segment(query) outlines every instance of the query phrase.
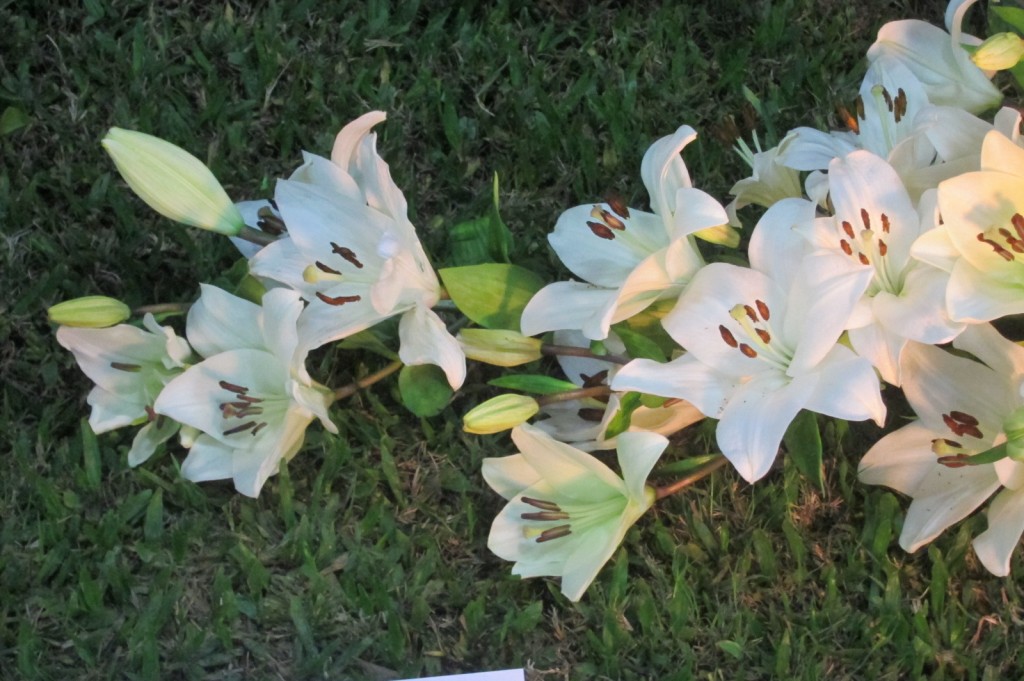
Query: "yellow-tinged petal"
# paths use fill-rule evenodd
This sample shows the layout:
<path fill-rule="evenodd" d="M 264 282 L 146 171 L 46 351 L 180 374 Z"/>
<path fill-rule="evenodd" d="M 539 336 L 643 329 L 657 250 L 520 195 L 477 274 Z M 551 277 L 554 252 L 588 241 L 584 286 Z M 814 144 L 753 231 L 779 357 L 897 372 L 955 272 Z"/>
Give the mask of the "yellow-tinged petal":
<path fill-rule="evenodd" d="M 512 428 L 525 422 L 539 411 L 539 404 L 532 398 L 527 396 L 512 394 L 504 394 L 486 401 L 468 412 L 463 418 L 464 431 L 475 434 L 489 434 L 501 432 Z"/>

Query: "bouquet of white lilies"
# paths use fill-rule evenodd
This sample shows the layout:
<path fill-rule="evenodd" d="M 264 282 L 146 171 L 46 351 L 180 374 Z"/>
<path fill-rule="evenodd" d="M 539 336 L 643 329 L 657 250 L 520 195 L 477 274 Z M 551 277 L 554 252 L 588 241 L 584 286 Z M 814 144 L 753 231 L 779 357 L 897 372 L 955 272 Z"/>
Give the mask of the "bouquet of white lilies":
<path fill-rule="evenodd" d="M 783 445 L 803 473 L 820 477 L 823 457 L 816 415 L 885 425 L 884 383 L 902 390 L 918 418 L 879 439 L 860 460 L 861 481 L 890 487 L 912 497 L 899 544 L 913 552 L 989 500 L 987 530 L 973 541 L 979 560 L 994 575 L 1006 575 L 1024 528 L 1024 350 L 989 323 L 1024 311 L 1024 143 L 1019 110 L 1006 107 L 992 78 L 999 69 L 1024 76 L 1024 9 L 994 8 L 1008 30 L 982 41 L 960 30 L 973 0 L 952 1 L 944 30 L 916 19 L 889 23 L 880 30 L 854 107 L 842 111 L 846 130 L 793 129 L 769 150 L 739 142 L 753 174 L 735 183 L 728 207 L 694 185 L 682 156 L 698 133 L 687 124 L 649 146 L 639 169 L 651 210 L 634 209 L 615 196 L 567 209 L 556 221 L 548 242 L 575 279 L 551 283 L 507 260 L 509 233 L 499 216 L 497 180 L 492 213 L 462 226 L 476 261 L 435 271 L 407 215 L 406 200 L 377 150 L 374 128 L 386 120 L 383 112 L 369 112 L 341 129 L 328 159 L 308 153 L 292 176 L 277 181 L 272 200 L 233 202 L 206 166 L 181 148 L 140 132 L 112 129 L 102 143 L 133 191 L 158 212 L 176 221 L 231 237 L 248 263 L 232 292 L 204 283 L 194 304 L 159 304 L 132 311 L 118 301 L 95 295 L 51 307 L 59 341 L 96 385 L 88 397 L 93 431 L 141 425 L 127 456 L 131 466 L 142 464 L 173 437 L 188 451 L 180 473 L 192 481 L 231 479 L 239 492 L 255 498 L 279 466 L 299 452 L 314 420 L 333 433 L 331 404 L 396 373 L 404 406 L 421 418 L 439 414 L 467 379 L 467 360 L 530 370 L 489 381 L 503 392 L 464 414 L 465 431 L 483 434 L 509 430 L 518 454 L 484 460 L 482 478 L 508 502 L 493 522 L 487 546 L 523 577 L 560 576 L 564 595 L 578 601 L 633 524 L 656 503 L 729 464 L 750 484 L 768 475 Z M 351 384 L 327 388 L 307 372 L 308 354 L 329 343 L 341 353 L 371 350 L 391 362 Z M 706 418 L 714 419 L 718 453 L 688 457 L 669 437 Z M 683 477 L 660 487 L 647 479 L 667 455 Z M 740 216 L 750 204 L 765 208 L 753 228 L 745 231 Z M 615 449 L 618 472 L 590 452 Z M 544 374 L 543 356 L 556 356 L 561 376 Z M 167 323 L 187 313 L 180 328 Z"/>

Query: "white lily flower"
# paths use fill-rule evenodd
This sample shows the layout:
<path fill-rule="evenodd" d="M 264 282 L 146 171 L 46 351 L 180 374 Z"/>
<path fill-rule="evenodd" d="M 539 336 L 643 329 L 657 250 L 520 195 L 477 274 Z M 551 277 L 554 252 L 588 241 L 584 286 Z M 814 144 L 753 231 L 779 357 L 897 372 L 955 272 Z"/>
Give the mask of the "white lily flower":
<path fill-rule="evenodd" d="M 764 223 L 776 221 L 798 226 L 814 214 L 813 203 L 789 198 L 770 208 L 754 231 L 749 249 L 752 270 L 720 262 L 707 265 L 696 275 L 662 325 L 689 353 L 666 364 L 640 359 L 623 367 L 611 383 L 614 390 L 631 390 L 687 400 L 706 415 L 720 419 L 716 432 L 719 448 L 746 480 L 753 482 L 767 474 L 786 429 L 801 408 L 848 420 L 872 419 L 881 424 L 885 414 L 877 378 L 869 362 L 836 342 L 871 280 L 871 270 L 851 272 L 840 265 L 840 256 L 826 252 L 807 254 L 808 244 L 793 229 L 764 229 Z"/>
<path fill-rule="evenodd" d="M 582 282 L 558 282 L 544 287 L 531 300 L 522 314 L 521 329 L 526 336 L 554 330 L 579 329 L 590 339 L 601 340 L 607 337 L 611 325 L 637 314 L 659 299 L 675 298 L 703 262 L 695 243 L 695 236 L 715 235 L 728 240 L 722 230 L 728 227 L 728 216 L 720 204 L 703 191 L 693 188 L 679 152 L 697 136 L 690 126 L 681 126 L 674 135 L 657 140 L 645 154 L 641 168 L 643 180 L 649 192 L 654 213 L 639 211 L 617 202 L 578 206 L 562 213 L 548 239 L 561 260 Z"/>
<path fill-rule="evenodd" d="M 152 407 L 166 384 L 183 371 L 187 363 L 192 361 L 192 350 L 184 339 L 177 337 L 172 328 L 159 326 L 151 314 L 146 314 L 143 321 L 144 329 L 122 324 L 107 328 L 86 328 L 60 327 L 56 335 L 59 343 L 73 353 L 81 369 L 95 384 L 86 401 L 92 407 L 89 422 L 94 432 L 101 433 L 130 425 L 145 424 L 136 435 L 128 456 L 129 465 L 136 466 L 150 458 L 158 446 L 174 435 L 179 430 L 179 424 L 171 419 L 158 416 Z"/>
<path fill-rule="evenodd" d="M 1024 412 L 1021 385 L 1024 374 L 1024 350 L 987 325 L 969 326 L 953 345 L 978 357 L 983 363 L 956 356 L 930 345 L 911 344 L 904 355 L 904 393 L 920 419 L 884 437 L 869 450 L 858 467 L 861 482 L 884 485 L 913 497 L 900 538 L 900 546 L 912 553 L 932 540 L 947 528 L 967 516 L 1001 488 L 988 513 L 989 528 L 974 540 L 975 552 L 988 570 L 997 575 L 1008 575 L 1010 557 L 1024 530 L 1024 464 L 1009 457 L 993 463 L 948 467 L 939 462 L 939 456 L 947 455 L 954 466 L 958 457 L 971 457 L 1003 443 L 1018 451 L 1024 443 L 1018 425 Z"/>
<path fill-rule="evenodd" d="M 621 478 L 595 458 L 573 447 L 556 441 L 532 427 L 525 425 L 512 430 L 512 438 L 521 453 L 512 456 L 484 459 L 483 474 L 488 484 L 509 502 L 494 520 L 488 540 L 488 548 L 501 558 L 516 562 L 511 572 L 522 577 L 560 576 L 562 593 L 572 601 L 578 601 L 597 574 L 621 543 L 627 531 L 655 501 L 655 490 L 646 485 L 646 479 L 669 442 L 664 437 L 650 433 L 625 433 L 619 436 L 618 459 L 622 474 Z"/>
<path fill-rule="evenodd" d="M 938 203 L 944 224 L 932 233 L 926 234 L 915 244 L 912 252 L 915 257 L 951 272 L 945 299 L 950 317 L 956 321 L 983 322 L 1024 311 L 1024 187 L 1024 150 L 998 131 L 992 131 L 985 138 L 982 149 L 981 171 L 968 173 L 943 182 L 938 188 Z"/>
<path fill-rule="evenodd" d="M 331 391 L 311 380 L 305 368 L 306 350 L 300 347 L 296 325 L 303 306 L 297 292 L 286 289 L 275 289 L 264 295 L 262 307 L 205 284 L 199 300 L 190 310 L 186 331 L 195 348 L 208 358 L 186 370 L 165 386 L 154 406 L 155 411 L 201 431 L 182 466 L 183 477 L 195 481 L 233 478 L 237 491 L 255 498 L 268 478 L 279 470 L 280 462 L 295 456 L 302 444 L 306 427 L 317 417 L 329 432 L 337 432 L 326 411 L 333 399 Z"/>
<path fill-rule="evenodd" d="M 867 57 L 870 64 L 881 58 L 894 58 L 909 68 L 925 87 L 929 101 L 935 104 L 962 108 L 972 113 L 978 113 L 997 107 L 1002 99 L 1002 93 L 990 82 L 990 76 L 973 63 L 963 44 L 978 45 L 981 41 L 974 37 L 963 34 L 961 28 L 964 15 L 976 1 L 951 2 L 947 18 L 948 32 L 921 20 L 904 20 L 886 23 L 879 31 L 876 41 L 868 50 Z"/>
<path fill-rule="evenodd" d="M 256 254 L 250 262 L 252 274 L 276 280 L 300 292 L 309 303 L 298 324 L 302 342 L 310 349 L 352 335 L 392 316 L 401 315 L 399 357 L 406 364 L 436 364 L 444 370 L 452 387 L 460 387 L 465 378 L 465 357 L 456 339 L 447 332 L 442 321 L 430 308 L 439 301 L 442 289 L 409 220 L 405 197 L 391 179 L 388 167 L 376 152 L 376 135 L 369 130 L 386 117 L 382 112 L 371 112 L 350 123 L 338 134 L 330 160 L 306 153 L 306 163 L 288 179 L 277 182 L 275 201 L 290 238 L 277 240 Z"/>
<path fill-rule="evenodd" d="M 736 198 L 726 207 L 732 225 L 737 226 L 741 224 L 736 215 L 737 210 L 751 204 L 768 208 L 784 198 L 798 198 L 803 195 L 798 171 L 782 164 L 779 157 L 780 145 L 762 152 L 755 135 L 755 150 L 750 149 L 743 140 L 739 140 L 736 148 L 739 154 L 750 167 L 752 172 L 751 176 L 735 183 L 730 190 L 730 194 Z"/>
<path fill-rule="evenodd" d="M 935 344 L 950 342 L 963 328 L 963 324 L 953 323 L 945 312 L 945 292 L 949 277 L 944 271 L 910 258 L 911 246 L 922 232 L 933 227 L 934 211 L 926 209 L 935 199 L 925 202 L 920 217 L 895 170 L 880 158 L 866 151 L 856 151 L 830 164 L 829 175 L 834 215 L 805 222 L 795 228 L 809 239 L 814 248 L 838 255 L 838 264 L 850 272 L 865 270 L 872 271 L 872 279 L 847 327 L 854 351 L 871 361 L 884 380 L 894 385 L 900 385 L 899 355 L 909 340 Z M 786 223 L 770 222 L 763 225 L 767 229 L 787 229 Z"/>

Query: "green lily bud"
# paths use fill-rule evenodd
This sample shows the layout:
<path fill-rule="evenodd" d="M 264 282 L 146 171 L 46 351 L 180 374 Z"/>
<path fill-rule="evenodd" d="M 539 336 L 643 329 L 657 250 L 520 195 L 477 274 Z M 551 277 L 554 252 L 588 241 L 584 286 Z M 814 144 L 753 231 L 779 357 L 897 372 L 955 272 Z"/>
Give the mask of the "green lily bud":
<path fill-rule="evenodd" d="M 467 432 L 475 434 L 491 434 L 510 429 L 525 422 L 539 411 L 539 406 L 536 400 L 527 396 L 512 394 L 505 394 L 488 400 L 469 411 L 463 418 L 463 429 Z"/>
<path fill-rule="evenodd" d="M 987 71 L 1010 69 L 1016 65 L 1024 56 L 1024 39 L 1013 33 L 1005 32 L 993 35 L 984 41 L 971 56 L 971 60 L 981 69 Z"/>
<path fill-rule="evenodd" d="M 473 328 L 460 331 L 457 338 L 467 358 L 477 361 L 498 366 L 509 367 L 521 365 L 541 358 L 542 341 L 510 330 Z"/>
<path fill-rule="evenodd" d="M 144 133 L 112 127 L 102 141 L 103 146 L 113 159 L 121 175 L 137 195 L 157 212 L 175 221 L 230 236 L 236 236 L 245 225 L 242 216 L 213 174 L 201 161 L 184 150 L 164 140 Z"/>
<path fill-rule="evenodd" d="M 119 300 L 104 296 L 88 296 L 62 302 L 48 308 L 47 314 L 50 321 L 63 326 L 89 328 L 104 328 L 116 325 L 128 319 L 131 315 L 131 311 L 128 306 Z"/>

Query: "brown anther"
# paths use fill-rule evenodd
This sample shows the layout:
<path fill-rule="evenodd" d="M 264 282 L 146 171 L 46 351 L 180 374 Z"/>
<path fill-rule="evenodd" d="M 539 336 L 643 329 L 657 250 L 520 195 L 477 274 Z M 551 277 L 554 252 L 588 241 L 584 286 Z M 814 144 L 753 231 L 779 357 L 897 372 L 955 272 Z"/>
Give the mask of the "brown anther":
<path fill-rule="evenodd" d="M 257 213 L 257 226 L 260 230 L 273 235 L 279 235 L 286 231 L 286 226 L 284 222 L 267 207 L 261 207 Z"/>
<path fill-rule="evenodd" d="M 841 249 L 846 255 L 851 256 L 853 255 L 853 251 L 851 245 L 844 239 L 840 239 L 840 245 Z"/>
<path fill-rule="evenodd" d="M 571 525 L 562 525 L 557 527 L 546 530 L 537 537 L 536 542 L 541 543 L 567 536 L 571 534 Z"/>
<path fill-rule="evenodd" d="M 894 112 L 894 103 L 892 98 L 889 92 L 883 87 L 882 92 L 883 98 L 886 104 L 887 108 L 889 112 Z"/>
<path fill-rule="evenodd" d="M 330 267 L 319 261 L 316 261 L 314 264 L 316 268 L 323 272 L 330 274 L 339 275 L 341 274 L 341 272 Z"/>
<path fill-rule="evenodd" d="M 224 431 L 222 434 L 226 436 L 236 434 L 253 428 L 257 425 L 255 421 L 249 421 L 233 428 Z"/>
<path fill-rule="evenodd" d="M 607 381 L 609 370 L 603 370 L 591 375 L 580 374 L 583 381 L 582 388 L 588 388 L 602 385 Z"/>
<path fill-rule="evenodd" d="M 752 347 L 745 343 L 742 343 L 738 346 L 741 353 L 749 358 L 756 358 L 758 353 Z"/>
<path fill-rule="evenodd" d="M 363 264 L 358 259 L 354 251 L 346 247 L 339 246 L 337 243 L 331 242 L 332 252 L 333 252 L 341 257 L 357 268 L 363 268 Z"/>
<path fill-rule="evenodd" d="M 866 266 L 870 265 L 870 261 L 868 257 L 863 253 L 859 253 L 858 255 L 858 259 L 861 263 L 862 264 Z"/>
<path fill-rule="evenodd" d="M 238 395 L 239 400 L 245 403 L 249 403 L 249 404 L 262 402 L 264 399 L 245 395 Z"/>
<path fill-rule="evenodd" d="M 760 300 L 755 300 L 755 305 L 762 319 L 766 321 L 770 319 L 770 311 L 766 303 Z"/>
<path fill-rule="evenodd" d="M 728 328 L 727 329 L 724 325 L 720 325 L 719 328 L 720 333 L 723 340 L 726 344 L 733 348 L 737 348 L 739 346 L 738 342 L 735 337 Z"/>
<path fill-rule="evenodd" d="M 237 394 L 241 396 L 248 392 L 249 389 L 223 380 L 220 380 L 218 384 L 221 388 Z"/>
<path fill-rule="evenodd" d="M 530 512 L 521 514 L 521 518 L 527 520 L 553 521 L 560 520 L 568 520 L 570 517 L 568 513 L 551 511 L 541 511 L 539 512 Z"/>
<path fill-rule="evenodd" d="M 859 94 L 855 100 L 855 107 L 857 118 L 861 120 L 865 120 L 865 112 L 863 99 Z M 859 133 L 859 129 L 855 129 L 854 131 Z"/>
<path fill-rule="evenodd" d="M 771 342 L 771 337 L 769 332 L 763 329 L 755 329 L 756 333 L 763 343 L 767 344 Z"/>
<path fill-rule="evenodd" d="M 630 215 L 628 207 L 622 197 L 614 192 L 611 192 L 606 196 L 605 201 L 614 212 L 623 218 L 629 219 Z"/>
<path fill-rule="evenodd" d="M 587 221 L 587 225 L 595 235 L 601 238 L 609 240 L 613 240 L 615 236 L 612 230 L 605 224 L 592 221 Z"/>
<path fill-rule="evenodd" d="M 267 422 L 261 422 L 252 430 L 251 434 L 252 436 L 256 436 L 258 432 L 262 429 L 267 426 Z"/>
<path fill-rule="evenodd" d="M 756 324 L 759 321 L 756 312 L 752 306 L 748 305 L 744 305 L 744 310 L 749 319 Z"/>
<path fill-rule="evenodd" d="M 895 102 L 895 122 L 898 124 L 906 113 L 908 104 L 906 92 L 900 87 L 897 92 L 897 96 Z"/>
<path fill-rule="evenodd" d="M 980 423 L 976 417 L 958 410 L 951 410 L 948 415 L 957 422 L 965 425 L 976 426 Z"/>
<path fill-rule="evenodd" d="M 890 233 L 890 220 L 886 213 L 881 213 L 882 232 L 886 234 Z"/>
<path fill-rule="evenodd" d="M 878 242 L 878 249 L 880 256 L 886 256 L 887 252 L 887 245 L 884 241 L 880 240 Z"/>
<path fill-rule="evenodd" d="M 1011 222 L 1014 227 L 1018 237 L 1024 240 L 1024 217 L 1020 213 L 1016 213 L 1011 217 Z"/>
<path fill-rule="evenodd" d="M 625 224 L 611 213 L 607 211 L 602 211 L 602 217 L 607 226 L 620 231 L 625 230 Z"/>
<path fill-rule="evenodd" d="M 844 220 L 841 224 L 843 230 L 846 235 L 851 239 L 856 239 L 856 235 L 850 222 Z"/>
<path fill-rule="evenodd" d="M 340 306 L 348 303 L 360 301 L 362 297 L 359 295 L 330 297 L 320 292 L 316 292 L 317 298 L 327 304 L 334 306 Z"/>
<path fill-rule="evenodd" d="M 859 126 L 857 120 L 852 116 L 847 108 L 841 105 L 837 106 L 837 113 L 849 130 L 855 133 L 859 133 Z"/>
<path fill-rule="evenodd" d="M 136 373 L 142 370 L 141 365 L 121 362 L 111 362 L 110 365 L 113 369 L 125 372 Z"/>
<path fill-rule="evenodd" d="M 988 244 L 994 251 L 998 255 L 1008 262 L 1012 261 L 1015 259 L 1012 253 L 996 242 L 985 237 L 984 233 L 979 233 L 976 237 L 978 241 Z"/>
<path fill-rule="evenodd" d="M 556 503 L 548 501 L 531 498 L 523 496 L 525 497 L 521 497 L 521 501 L 526 504 L 540 509 L 552 511 L 562 511 Z"/>
<path fill-rule="evenodd" d="M 577 416 L 581 419 L 585 421 L 599 423 L 603 420 L 605 410 L 597 408 L 580 408 L 577 412 Z"/>
<path fill-rule="evenodd" d="M 860 211 L 860 216 L 865 229 L 871 230 L 870 223 L 870 219 L 869 214 L 867 210 L 862 207 Z"/>
<path fill-rule="evenodd" d="M 937 459 L 938 463 L 949 468 L 961 468 L 970 465 L 967 461 L 970 457 L 965 454 L 959 454 L 955 455 L 943 456 Z"/>

